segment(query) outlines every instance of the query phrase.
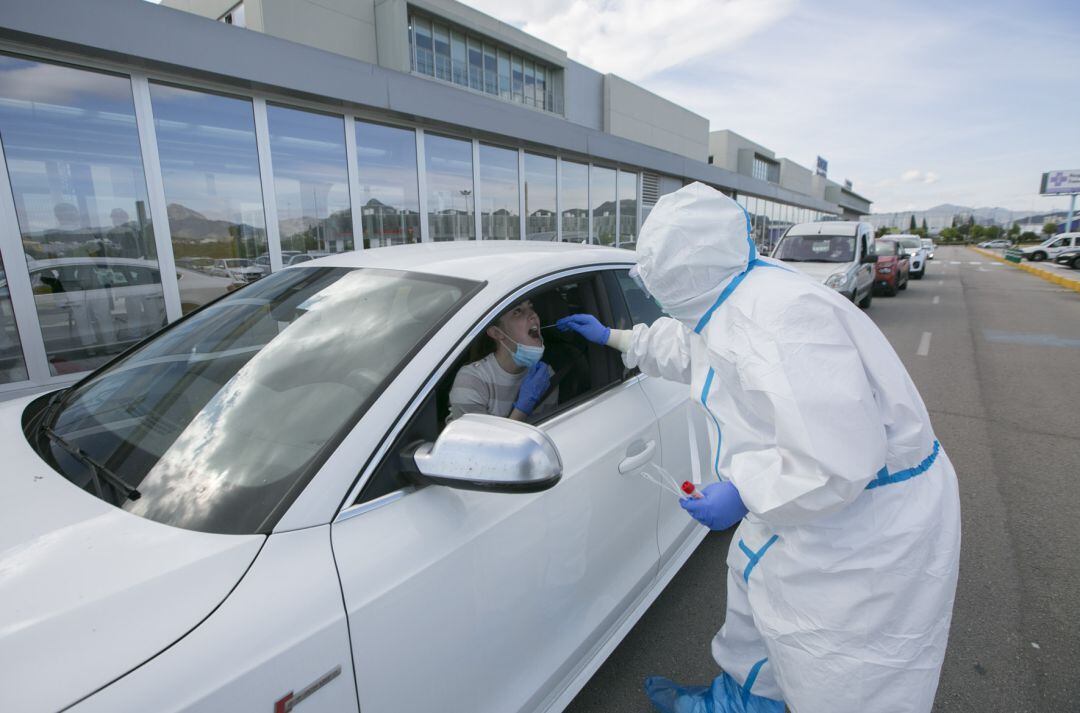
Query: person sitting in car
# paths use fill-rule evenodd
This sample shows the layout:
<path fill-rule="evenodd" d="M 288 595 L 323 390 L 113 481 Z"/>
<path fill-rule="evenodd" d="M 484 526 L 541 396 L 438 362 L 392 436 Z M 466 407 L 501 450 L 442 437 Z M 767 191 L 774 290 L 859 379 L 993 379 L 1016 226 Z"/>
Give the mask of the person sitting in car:
<path fill-rule="evenodd" d="M 552 409 L 557 401 L 557 389 L 541 403 L 549 387 L 553 371 L 542 359 L 544 346 L 540 331 L 540 320 L 530 301 L 526 299 L 512 307 L 496 319 L 484 332 L 491 353 L 479 360 L 465 365 L 456 374 L 449 396 L 450 407 L 447 423 L 469 412 L 487 414 L 523 421 Z"/>

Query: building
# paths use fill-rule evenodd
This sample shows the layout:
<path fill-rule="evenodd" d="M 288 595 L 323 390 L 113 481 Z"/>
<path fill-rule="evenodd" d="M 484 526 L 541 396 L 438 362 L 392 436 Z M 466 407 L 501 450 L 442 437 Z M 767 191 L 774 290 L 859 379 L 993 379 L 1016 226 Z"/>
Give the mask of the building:
<path fill-rule="evenodd" d="M 259 276 L 320 254 L 421 241 L 488 239 L 562 240 L 632 247 L 643 220 L 660 196 L 699 180 L 735 196 L 752 215 L 758 241 L 767 242 L 791 222 L 842 217 L 869 206 L 868 201 L 825 182 L 759 147 L 767 168 L 762 178 L 715 149 L 707 120 L 616 76 L 601 74 L 569 59 L 563 51 L 452 0 L 244 0 L 166 0 L 167 8 L 139 0 L 6 0 L 0 18 L 0 230 L 0 399 L 70 383 L 169 321 Z"/>

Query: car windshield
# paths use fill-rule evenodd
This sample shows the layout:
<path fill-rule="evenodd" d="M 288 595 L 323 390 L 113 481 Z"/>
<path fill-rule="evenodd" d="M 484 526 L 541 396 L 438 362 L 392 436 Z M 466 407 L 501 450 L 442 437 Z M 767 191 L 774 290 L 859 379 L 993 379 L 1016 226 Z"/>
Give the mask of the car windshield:
<path fill-rule="evenodd" d="M 917 250 L 921 249 L 922 245 L 920 238 L 899 238 L 900 241 L 904 248 L 912 249 Z"/>
<path fill-rule="evenodd" d="M 814 235 L 787 235 L 782 240 L 771 257 L 781 260 L 793 262 L 819 262 L 844 263 L 853 261 L 854 257 L 855 236 Z"/>
<path fill-rule="evenodd" d="M 894 256 L 898 254 L 898 247 L 894 241 L 882 240 L 876 240 L 873 244 L 872 251 L 875 256 Z"/>
<path fill-rule="evenodd" d="M 233 534 L 269 532 L 308 480 L 400 368 L 425 343 L 431 334 L 477 290 L 481 283 L 391 270 L 336 268 L 299 268 L 273 274 L 190 315 L 76 386 L 43 418 L 35 444 L 42 456 L 71 481 L 134 514 L 174 526 L 198 531 Z M 139 492 L 137 499 L 128 499 L 115 488 L 99 488 L 85 458 L 61 446 L 64 440 Z"/>

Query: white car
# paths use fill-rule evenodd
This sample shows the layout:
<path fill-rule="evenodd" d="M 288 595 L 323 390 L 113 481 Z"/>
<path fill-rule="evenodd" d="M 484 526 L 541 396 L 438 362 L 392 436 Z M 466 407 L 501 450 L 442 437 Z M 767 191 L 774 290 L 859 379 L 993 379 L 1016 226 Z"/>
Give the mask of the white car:
<path fill-rule="evenodd" d="M 1080 247 L 1080 232 L 1059 234 L 1052 236 L 1039 245 L 1026 247 L 1021 250 L 1022 256 L 1031 261 L 1041 261 L 1055 258 L 1062 252 Z"/>
<path fill-rule="evenodd" d="M 928 260 L 933 260 L 935 251 L 935 244 L 931 238 L 922 238 L 921 243 L 923 247 L 926 251 Z"/>
<path fill-rule="evenodd" d="M 217 276 L 228 278 L 239 284 L 244 284 L 261 279 L 264 275 L 262 268 L 253 260 L 241 258 L 216 259 L 210 273 Z"/>
<path fill-rule="evenodd" d="M 683 386 L 627 371 L 616 351 L 587 343 L 574 333 L 546 332 L 546 355 L 558 386 L 558 407 L 533 424 L 471 414 L 445 425 L 449 387 L 459 366 L 476 358 L 486 326 L 505 309 L 529 297 L 545 325 L 566 314 L 586 311 L 617 327 L 654 319 L 660 311 L 627 275 L 634 256 L 624 250 L 563 244 L 494 242 L 414 245 L 340 254 L 274 273 L 195 312 L 65 391 L 0 403 L 5 463 L 0 488 L 0 709 L 16 711 L 286 711 L 303 701 L 303 711 L 394 713 L 455 710 L 485 713 L 562 710 L 639 618 L 706 534 L 655 481 L 683 480 L 691 472 L 687 410 L 704 446 L 706 422 Z"/>
<path fill-rule="evenodd" d="M 837 291 L 862 308 L 868 308 L 872 302 L 875 270 L 877 257 L 872 248 L 874 232 L 873 225 L 863 222 L 831 221 L 797 224 L 789 228 L 771 253 L 771 257 L 791 266 Z"/>
<path fill-rule="evenodd" d="M 985 241 L 978 244 L 978 247 L 994 249 L 1009 248 L 1013 244 L 1008 239 L 996 239 L 995 240 Z"/>

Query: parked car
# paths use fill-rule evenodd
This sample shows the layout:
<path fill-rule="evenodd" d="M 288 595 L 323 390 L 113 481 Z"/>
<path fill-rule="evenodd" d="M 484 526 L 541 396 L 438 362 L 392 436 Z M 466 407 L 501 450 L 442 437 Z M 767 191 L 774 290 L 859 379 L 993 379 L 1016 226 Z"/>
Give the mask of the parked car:
<path fill-rule="evenodd" d="M 906 290 L 909 282 L 910 260 L 905 251 L 901 249 L 899 242 L 895 240 L 879 239 L 874 242 L 872 248 L 876 259 L 874 288 L 876 293 L 882 293 L 893 297 L 901 290 Z"/>
<path fill-rule="evenodd" d="M 896 240 L 900 243 L 901 248 L 908 256 L 910 260 L 910 277 L 913 279 L 922 279 L 925 273 L 927 259 L 927 252 L 922 243 L 921 239 L 918 235 L 904 234 L 892 234 L 884 237 L 891 239 Z"/>
<path fill-rule="evenodd" d="M 797 224 L 789 228 L 771 253 L 771 257 L 790 265 L 836 290 L 863 308 L 869 307 L 873 298 L 875 256 L 869 248 L 875 231 L 870 223 L 835 221 Z"/>
<path fill-rule="evenodd" d="M 264 276 L 263 269 L 252 260 L 241 258 L 216 259 L 209 273 L 221 277 L 226 277 L 238 283 L 244 284 L 258 280 Z"/>
<path fill-rule="evenodd" d="M 1056 263 L 1069 266 L 1072 269 L 1080 269 L 1080 248 L 1076 248 L 1066 251 L 1060 252 L 1055 259 Z"/>
<path fill-rule="evenodd" d="M 303 698 L 305 711 L 387 713 L 452 709 L 480 713 L 562 710 L 701 542 L 706 532 L 648 479 L 687 478 L 692 471 L 687 420 L 705 434 L 704 412 L 686 400 L 686 387 L 625 369 L 617 352 L 554 330 L 545 338 L 545 359 L 555 371 L 557 407 L 529 423 L 470 413 L 446 425 L 449 389 L 460 366 L 477 358 L 486 328 L 504 310 L 528 297 L 545 325 L 567 314 L 585 311 L 618 328 L 655 319 L 661 311 L 627 274 L 634 256 L 622 249 L 525 241 L 406 245 L 341 254 L 281 270 L 204 306 L 64 391 L 0 403 L 5 466 L 0 488 L 0 686 L 9 710 L 134 711 L 286 710 Z"/>
<path fill-rule="evenodd" d="M 1072 248 L 1080 248 L 1080 232 L 1053 235 L 1039 245 L 1022 248 L 1022 256 L 1031 261 L 1040 261 L 1052 258 L 1056 258 L 1059 253 Z"/>
<path fill-rule="evenodd" d="M 921 241 L 923 247 L 927 253 L 927 259 L 930 260 L 934 259 L 935 244 L 932 239 L 928 238 L 922 238 Z"/>
<path fill-rule="evenodd" d="M 1008 248 L 1012 246 L 1011 241 L 1006 239 L 996 239 L 992 240 L 986 241 L 978 244 L 978 247 L 985 248 L 995 249 Z"/>

